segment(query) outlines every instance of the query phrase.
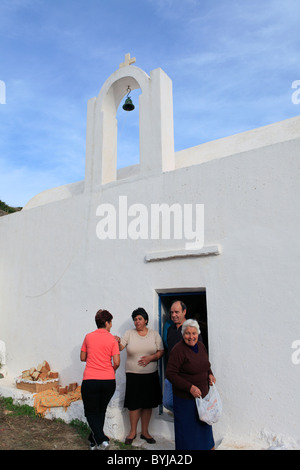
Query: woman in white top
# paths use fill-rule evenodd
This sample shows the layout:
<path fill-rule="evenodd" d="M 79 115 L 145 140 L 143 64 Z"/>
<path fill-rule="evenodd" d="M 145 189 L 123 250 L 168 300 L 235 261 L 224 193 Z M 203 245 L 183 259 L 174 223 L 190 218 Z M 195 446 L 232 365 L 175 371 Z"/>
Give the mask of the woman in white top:
<path fill-rule="evenodd" d="M 130 421 L 131 428 L 124 444 L 131 444 L 136 437 L 137 425 L 141 417 L 141 438 L 150 443 L 156 442 L 149 433 L 148 427 L 153 409 L 162 403 L 162 394 L 158 374 L 158 361 L 163 355 L 164 351 L 162 339 L 157 332 L 148 328 L 148 313 L 142 308 L 138 308 L 131 315 L 136 329 L 128 330 L 120 340 L 119 344 L 121 352 L 125 348 L 127 349 L 126 372 L 126 388 L 124 406 L 129 409 Z"/>

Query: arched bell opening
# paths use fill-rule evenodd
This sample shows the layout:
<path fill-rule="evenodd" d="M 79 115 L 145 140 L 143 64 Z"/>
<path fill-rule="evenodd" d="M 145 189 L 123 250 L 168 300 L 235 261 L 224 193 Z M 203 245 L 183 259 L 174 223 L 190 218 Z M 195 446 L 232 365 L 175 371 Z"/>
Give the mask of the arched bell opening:
<path fill-rule="evenodd" d="M 142 92 L 140 88 L 130 91 L 129 97 L 134 107 L 134 109 L 127 111 L 122 107 L 128 105 L 126 104 L 128 93 L 126 94 L 124 99 L 120 103 L 117 112 L 117 170 L 130 166 L 140 164 L 140 144 L 139 121 L 139 98 Z"/>
<path fill-rule="evenodd" d="M 174 170 L 173 108 L 172 99 L 172 84 L 168 76 L 160 69 L 153 70 L 149 76 L 139 68 L 131 66 L 125 66 L 120 68 L 107 79 L 100 91 L 98 97 L 91 98 L 88 103 L 85 188 L 88 192 L 92 188 L 119 180 L 132 175 L 147 175 L 163 171 Z M 127 112 L 122 108 L 129 86 L 131 90 L 131 97 L 135 106 L 133 111 Z M 125 173 L 119 171 L 125 169 Z"/>
<path fill-rule="evenodd" d="M 139 144 L 140 140 L 139 97 L 142 91 L 139 84 L 135 78 L 131 76 L 125 76 L 113 82 L 105 94 L 102 104 L 103 128 L 103 149 L 102 166 L 103 170 L 102 181 L 104 183 L 124 178 L 124 173 L 123 168 L 138 164 L 140 161 L 140 151 Z M 135 102 L 134 110 L 130 112 L 125 111 L 123 108 L 124 101 L 128 94 L 128 89 L 130 89 L 130 96 Z"/>

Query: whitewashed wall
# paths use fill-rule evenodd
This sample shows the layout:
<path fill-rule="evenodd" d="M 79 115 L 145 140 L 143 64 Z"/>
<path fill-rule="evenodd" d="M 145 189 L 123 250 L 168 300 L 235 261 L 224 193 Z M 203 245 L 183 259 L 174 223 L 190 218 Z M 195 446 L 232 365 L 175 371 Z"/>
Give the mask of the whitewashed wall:
<path fill-rule="evenodd" d="M 62 384 L 81 380 L 84 366 L 79 360 L 80 348 L 85 334 L 95 328 L 94 315 L 99 308 L 109 309 L 114 316 L 112 333 L 119 334 L 132 327 L 131 311 L 142 305 L 150 314 L 150 327 L 158 329 L 158 291 L 163 290 L 205 288 L 207 296 L 208 326 L 211 362 L 224 403 L 224 416 L 215 429 L 216 437 L 248 438 L 263 435 L 283 435 L 300 443 L 299 366 L 292 363 L 292 341 L 299 339 L 299 254 L 299 204 L 300 118 L 294 119 L 226 139 L 227 154 L 223 155 L 219 140 L 211 144 L 212 152 L 207 162 L 204 145 L 176 154 L 175 170 L 163 172 L 159 170 L 88 188 L 82 182 L 56 189 L 36 197 L 23 211 L 0 218 L 1 257 L 0 262 L 0 340 L 5 342 L 9 375 L 16 376 L 21 371 L 46 359 L 54 370 L 59 370 Z M 120 195 L 127 196 L 128 204 L 140 203 L 150 207 L 151 203 L 205 204 L 205 247 L 219 246 L 219 255 L 177 258 L 151 262 L 144 261 L 147 254 L 160 251 L 185 250 L 185 240 L 99 240 L 95 234 L 98 221 L 96 211 L 99 204 L 111 203 L 117 208 Z M 112 405 L 121 408 L 125 381 L 124 369 L 125 355 L 123 351 L 121 368 L 117 372 L 117 389 Z M 164 418 L 158 418 L 160 429 L 172 435 L 172 426 L 160 424 Z M 278 129 L 283 130 L 278 139 Z"/>

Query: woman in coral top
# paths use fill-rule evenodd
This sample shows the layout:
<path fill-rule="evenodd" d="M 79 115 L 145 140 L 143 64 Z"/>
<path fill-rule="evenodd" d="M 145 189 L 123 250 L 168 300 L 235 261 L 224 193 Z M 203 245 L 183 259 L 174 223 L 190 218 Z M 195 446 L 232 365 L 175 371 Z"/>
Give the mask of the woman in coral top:
<path fill-rule="evenodd" d="M 114 393 L 116 388 L 115 373 L 120 364 L 120 355 L 118 343 L 114 337 L 110 332 L 113 316 L 106 310 L 99 310 L 94 318 L 97 326 L 97 330 L 87 334 L 82 345 L 80 357 L 81 361 L 86 362 L 81 389 L 85 415 L 92 432 L 89 437 L 91 450 L 107 448 L 109 444 L 109 438 L 105 435 L 103 430 L 107 406 Z"/>

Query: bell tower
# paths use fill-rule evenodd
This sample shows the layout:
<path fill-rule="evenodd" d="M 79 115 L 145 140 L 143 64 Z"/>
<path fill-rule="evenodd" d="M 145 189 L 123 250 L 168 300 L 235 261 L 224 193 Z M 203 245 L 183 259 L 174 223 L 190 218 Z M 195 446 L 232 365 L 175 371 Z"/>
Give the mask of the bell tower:
<path fill-rule="evenodd" d="M 87 115 L 86 160 L 85 185 L 86 191 L 117 180 L 117 121 L 116 116 L 119 105 L 128 92 L 128 87 L 132 90 L 140 88 L 141 92 L 139 99 L 139 128 L 140 154 L 139 175 L 149 175 L 155 173 L 173 170 L 175 166 L 174 145 L 173 110 L 172 83 L 169 77 L 159 68 L 147 74 L 139 68 L 132 65 L 136 60 L 126 53 L 125 60 L 113 74 L 106 80 L 101 89 L 98 97 L 91 98 L 88 102 Z"/>

